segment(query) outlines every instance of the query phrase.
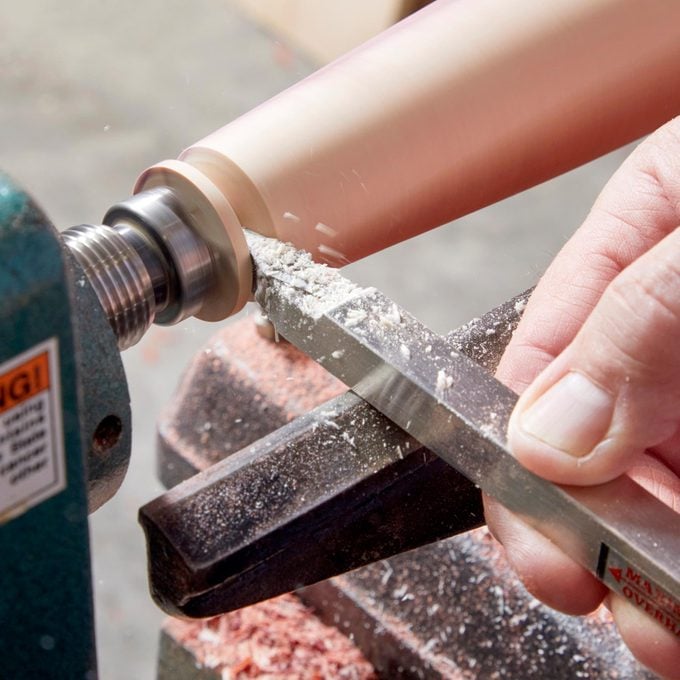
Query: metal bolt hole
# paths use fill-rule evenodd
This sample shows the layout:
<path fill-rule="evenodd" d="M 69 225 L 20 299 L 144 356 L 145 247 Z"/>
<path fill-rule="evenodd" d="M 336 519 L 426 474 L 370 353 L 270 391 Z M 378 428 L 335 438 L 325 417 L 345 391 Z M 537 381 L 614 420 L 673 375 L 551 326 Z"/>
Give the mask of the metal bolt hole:
<path fill-rule="evenodd" d="M 104 454 L 116 445 L 120 439 L 122 433 L 123 427 L 121 419 L 114 415 L 109 415 L 102 420 L 97 427 L 94 433 L 92 441 L 92 448 L 95 453 L 100 454 Z"/>

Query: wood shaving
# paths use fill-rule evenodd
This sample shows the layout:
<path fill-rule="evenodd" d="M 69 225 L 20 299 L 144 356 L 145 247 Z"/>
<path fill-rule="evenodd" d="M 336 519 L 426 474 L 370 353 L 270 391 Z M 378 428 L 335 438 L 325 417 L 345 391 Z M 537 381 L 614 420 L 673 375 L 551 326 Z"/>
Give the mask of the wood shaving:
<path fill-rule="evenodd" d="M 347 314 L 345 321 L 345 325 L 348 327 L 353 327 L 366 320 L 367 316 L 367 312 L 362 309 L 350 309 Z"/>
<path fill-rule="evenodd" d="M 171 619 L 165 625 L 165 630 L 179 644 L 192 653 L 199 667 L 213 668 L 225 680 L 243 680 L 250 678 L 273 680 L 295 680 L 303 678 L 318 680 L 376 680 L 376 675 L 372 666 L 353 643 L 336 629 L 325 625 L 293 595 L 285 595 L 212 619 L 188 622 Z"/>
<path fill-rule="evenodd" d="M 445 373 L 443 370 L 439 370 L 437 376 L 435 387 L 435 392 L 440 395 L 444 393 L 444 391 L 452 386 L 453 382 L 453 378 Z"/>
<path fill-rule="evenodd" d="M 400 311 L 397 305 L 393 304 L 391 308 L 385 313 L 380 316 L 380 321 L 383 326 L 388 328 L 400 325 L 402 323 L 402 319 Z"/>
<path fill-rule="evenodd" d="M 519 314 L 523 312 L 526 307 L 527 303 L 527 299 L 523 299 L 517 301 L 514 306 L 515 311 Z"/>
<path fill-rule="evenodd" d="M 335 249 L 324 244 L 319 244 L 318 249 L 319 253 L 337 261 L 338 262 L 344 264 L 349 264 L 350 260 L 341 252 Z"/>
<path fill-rule="evenodd" d="M 333 228 L 323 223 L 320 222 L 315 225 L 315 230 L 331 238 L 337 237 L 337 231 Z"/>

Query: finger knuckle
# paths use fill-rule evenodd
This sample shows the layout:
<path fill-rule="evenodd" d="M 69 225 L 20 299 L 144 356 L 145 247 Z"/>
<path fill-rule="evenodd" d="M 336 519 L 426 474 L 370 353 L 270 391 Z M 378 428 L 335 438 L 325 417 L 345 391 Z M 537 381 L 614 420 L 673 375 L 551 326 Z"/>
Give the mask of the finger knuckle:
<path fill-rule="evenodd" d="M 649 324 L 659 331 L 680 331 L 680 269 L 666 258 L 657 258 L 647 267 L 631 267 L 613 280 L 609 287 L 608 295 L 616 301 L 616 307 L 624 314 L 637 321 L 636 325 Z"/>
<path fill-rule="evenodd" d="M 648 176 L 657 187 L 657 191 L 678 215 L 680 208 L 680 117 L 677 117 L 653 133 L 639 146 L 634 155 L 637 160 L 637 166 L 641 173 Z"/>
<path fill-rule="evenodd" d="M 664 383 L 680 373 L 680 369 L 674 348 L 680 340 L 680 272 L 673 266 L 661 273 L 659 268 L 668 266 L 656 263 L 656 276 L 648 276 L 638 268 L 632 267 L 614 280 L 608 288 L 602 301 L 600 322 L 596 326 L 599 332 L 593 342 L 596 346 L 598 355 L 608 366 L 625 365 L 626 374 Z"/>

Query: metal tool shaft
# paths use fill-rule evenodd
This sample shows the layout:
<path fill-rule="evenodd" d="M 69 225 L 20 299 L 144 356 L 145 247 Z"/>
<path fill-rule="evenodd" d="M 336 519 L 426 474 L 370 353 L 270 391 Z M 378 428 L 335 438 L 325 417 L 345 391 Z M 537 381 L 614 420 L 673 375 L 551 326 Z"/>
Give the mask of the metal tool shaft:
<path fill-rule="evenodd" d="M 626 476 L 596 487 L 559 487 L 529 472 L 509 453 L 506 437 L 507 423 L 517 396 L 485 372 L 479 365 L 452 350 L 450 345 L 375 289 L 360 289 L 336 272 L 314 263 L 304 252 L 252 233 L 247 236 L 255 266 L 257 283 L 256 298 L 281 334 L 311 356 L 373 406 L 534 527 L 613 590 L 619 592 L 674 633 L 680 636 L 680 575 L 677 568 L 680 551 L 680 516 Z"/>

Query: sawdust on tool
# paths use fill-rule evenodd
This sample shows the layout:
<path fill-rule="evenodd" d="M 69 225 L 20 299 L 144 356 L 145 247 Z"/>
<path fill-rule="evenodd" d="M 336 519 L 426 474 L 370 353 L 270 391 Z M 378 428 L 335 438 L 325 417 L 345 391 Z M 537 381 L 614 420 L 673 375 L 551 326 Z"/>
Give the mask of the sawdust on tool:
<path fill-rule="evenodd" d="M 318 318 L 328 310 L 365 291 L 340 275 L 338 271 L 325 265 L 314 262 L 309 253 L 297 249 L 291 244 L 246 231 L 246 237 L 256 273 L 256 298 L 266 311 L 271 288 L 275 287 L 289 295 L 298 296 L 296 301 L 307 315 L 313 318 Z"/>
<path fill-rule="evenodd" d="M 376 680 L 375 671 L 356 646 L 336 629 L 325 625 L 293 595 L 285 595 L 216 618 L 199 621 L 182 621 L 170 618 L 164 625 L 164 630 L 193 655 L 199 667 L 210 668 L 221 674 L 223 680 L 243 680 L 250 678 L 273 680 L 293 680 L 304 678 L 311 680 Z"/>

